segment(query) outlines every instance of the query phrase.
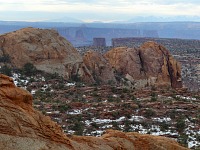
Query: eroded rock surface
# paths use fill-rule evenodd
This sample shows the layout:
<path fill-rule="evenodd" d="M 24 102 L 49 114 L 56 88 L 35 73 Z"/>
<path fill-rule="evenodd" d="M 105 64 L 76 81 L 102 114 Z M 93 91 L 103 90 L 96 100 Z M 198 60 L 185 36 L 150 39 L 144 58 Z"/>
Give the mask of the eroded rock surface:
<path fill-rule="evenodd" d="M 93 76 L 96 82 L 102 83 L 105 84 L 112 83 L 116 83 L 116 81 L 113 70 L 111 66 L 105 58 L 99 53 L 91 50 L 91 51 L 86 52 L 84 56 L 83 57 L 84 64 L 85 64 Z"/>
<path fill-rule="evenodd" d="M 43 115 L 39 112 L 33 109 L 32 104 L 32 97 L 30 93 L 22 89 L 15 86 L 12 79 L 4 75 L 0 74 L 0 149 L 9 150 L 13 149 L 18 150 L 42 150 L 71 150 L 95 150 L 93 149 L 102 150 L 114 150 L 118 149 L 135 150 L 149 150 L 153 149 L 162 150 L 185 150 L 187 149 L 178 145 L 176 141 L 163 137 L 147 135 L 143 135 L 136 133 L 124 133 L 119 131 L 109 130 L 101 137 L 89 137 L 71 136 L 67 137 L 62 131 L 60 127 L 54 122 L 50 118 Z"/>
<path fill-rule="evenodd" d="M 154 42 L 146 42 L 139 48 L 134 48 L 120 47 L 114 48 L 107 52 L 104 56 L 115 69 L 118 74 L 121 75 L 133 83 L 136 88 L 139 88 L 153 85 L 158 86 L 171 87 L 176 88 L 180 88 L 182 87 L 181 76 L 181 71 L 179 63 L 172 57 L 167 49 L 160 45 Z"/>
<path fill-rule="evenodd" d="M 58 34 L 55 30 L 42 29 L 30 28 L 26 28 L 13 32 L 8 33 L 0 36 L 0 50 L 2 54 L 9 55 L 11 62 L 14 67 L 21 68 L 27 63 L 32 63 L 38 69 L 50 73 L 57 73 L 62 76 L 68 79 L 74 76 L 78 76 L 81 80 L 89 82 L 94 82 L 93 78 L 87 68 L 83 62 L 82 58 L 75 48 L 65 39 Z"/>

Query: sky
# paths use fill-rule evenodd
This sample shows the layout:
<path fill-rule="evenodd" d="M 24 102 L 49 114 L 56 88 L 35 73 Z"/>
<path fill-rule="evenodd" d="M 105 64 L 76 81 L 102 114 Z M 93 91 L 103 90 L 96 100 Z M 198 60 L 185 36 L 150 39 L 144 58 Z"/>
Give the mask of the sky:
<path fill-rule="evenodd" d="M 32 1 L 24 0 L 0 0 L 0 20 L 13 21 L 39 21 L 58 20 L 64 17 L 69 18 L 75 21 L 81 20 L 85 22 L 100 21 L 104 22 L 119 21 L 123 21 L 130 20 L 135 17 L 146 17 L 153 16 L 159 18 L 159 17 L 170 18 L 177 18 L 185 16 L 189 21 L 193 21 L 196 18 L 200 17 L 200 0 L 30 0 Z"/>

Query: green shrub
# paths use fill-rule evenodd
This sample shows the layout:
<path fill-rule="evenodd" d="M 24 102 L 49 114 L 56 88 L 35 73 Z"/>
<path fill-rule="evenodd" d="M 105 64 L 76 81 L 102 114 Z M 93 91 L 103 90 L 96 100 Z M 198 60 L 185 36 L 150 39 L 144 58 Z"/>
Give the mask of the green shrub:
<path fill-rule="evenodd" d="M 176 126 L 177 131 L 179 132 L 183 132 L 185 128 L 186 124 L 185 125 L 185 120 L 183 118 L 179 118 L 177 121 Z"/>
<path fill-rule="evenodd" d="M 22 71 L 23 73 L 28 76 L 35 75 L 37 73 L 37 69 L 36 68 L 33 64 L 29 63 L 27 63 L 23 66 Z"/>
<path fill-rule="evenodd" d="M 147 109 L 144 113 L 144 115 L 146 118 L 150 118 L 156 115 L 156 112 L 155 111 L 151 109 Z"/>
<path fill-rule="evenodd" d="M 0 57 L 0 62 L 5 63 L 10 63 L 11 61 L 10 60 L 10 56 L 6 54 L 5 54 L 1 56 Z"/>
<path fill-rule="evenodd" d="M 1 73 L 7 75 L 8 76 L 12 76 L 12 72 L 11 68 L 6 65 L 2 67 L 1 66 L 0 71 Z"/>
<path fill-rule="evenodd" d="M 177 140 L 180 144 L 186 147 L 187 147 L 188 143 L 188 135 L 184 134 L 183 134 L 179 136 Z"/>

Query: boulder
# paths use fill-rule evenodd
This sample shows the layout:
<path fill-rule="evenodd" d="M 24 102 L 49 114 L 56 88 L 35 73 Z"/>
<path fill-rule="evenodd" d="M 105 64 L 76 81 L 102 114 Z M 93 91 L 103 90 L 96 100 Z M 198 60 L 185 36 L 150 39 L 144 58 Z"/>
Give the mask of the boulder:
<path fill-rule="evenodd" d="M 125 78 L 130 81 L 134 84 L 134 87 L 139 88 L 150 86 L 167 87 L 180 88 L 182 87 L 181 74 L 180 64 L 176 61 L 166 48 L 154 42 L 146 42 L 139 48 L 134 48 L 120 47 L 114 48 L 109 51 L 104 55 L 111 65 L 116 71 L 117 74 L 121 75 L 121 77 Z"/>
<path fill-rule="evenodd" d="M 29 28 L 25 28 L 20 30 L 13 32 L 8 33 L 0 36 L 0 49 L 4 54 L 8 54 L 10 57 L 11 63 L 14 67 L 18 68 L 22 68 L 26 63 L 31 63 L 38 69 L 50 73 L 57 73 L 69 80 L 73 76 L 77 76 L 82 80 L 88 82 L 94 82 L 94 80 L 84 63 L 81 56 L 73 46 L 64 38 L 59 35 L 57 31 L 53 30 L 45 29 Z"/>

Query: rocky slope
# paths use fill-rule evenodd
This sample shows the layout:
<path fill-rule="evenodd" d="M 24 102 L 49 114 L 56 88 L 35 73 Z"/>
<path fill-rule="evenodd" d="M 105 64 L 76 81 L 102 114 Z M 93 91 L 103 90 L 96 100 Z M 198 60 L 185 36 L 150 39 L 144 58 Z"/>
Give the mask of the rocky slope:
<path fill-rule="evenodd" d="M 139 88 L 152 85 L 170 87 L 176 88 L 180 88 L 182 87 L 181 76 L 181 71 L 180 66 L 176 60 L 171 56 L 168 50 L 161 45 L 158 44 L 154 42 L 146 42 L 139 48 L 132 48 L 122 47 L 114 48 L 106 53 L 104 56 L 116 70 L 116 72 L 132 82 L 136 88 Z"/>
<path fill-rule="evenodd" d="M 92 82 L 94 81 L 90 73 L 87 68 L 84 64 L 81 56 L 76 50 L 67 40 L 62 37 L 54 30 L 41 29 L 31 28 L 25 28 L 20 30 L 2 35 L 0 37 L 0 55 L 9 55 L 11 62 L 14 67 L 21 68 L 27 63 L 32 63 L 38 69 L 50 73 L 57 73 L 69 79 L 73 76 L 79 77 L 82 81 Z"/>
<path fill-rule="evenodd" d="M 87 150 L 98 149 L 106 150 L 119 149 L 130 149 L 141 150 L 139 149 L 148 150 L 152 149 L 173 150 L 182 150 L 187 149 L 180 146 L 174 141 L 170 139 L 163 137 L 147 135 L 141 135 L 137 133 L 125 133 L 117 131 L 109 130 L 101 137 L 85 137 L 71 136 L 67 137 L 61 130 L 60 127 L 49 118 L 34 110 L 32 106 L 32 96 L 26 91 L 22 89 L 15 86 L 12 79 L 4 75 L 0 74 L 0 149 L 8 150 L 12 149 L 23 150 L 31 149 L 30 150 L 52 149 L 64 150 L 71 149 L 76 150 L 83 149 Z"/>
<path fill-rule="evenodd" d="M 110 83 L 108 82 L 116 83 L 116 81 L 113 70 L 111 66 L 105 58 L 99 53 L 91 50 L 91 51 L 86 52 L 83 57 L 83 61 L 84 63 L 87 67 L 93 76 L 96 81 L 96 82 L 103 83 Z"/>

